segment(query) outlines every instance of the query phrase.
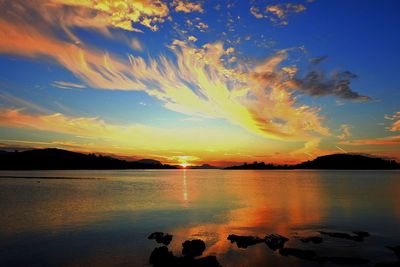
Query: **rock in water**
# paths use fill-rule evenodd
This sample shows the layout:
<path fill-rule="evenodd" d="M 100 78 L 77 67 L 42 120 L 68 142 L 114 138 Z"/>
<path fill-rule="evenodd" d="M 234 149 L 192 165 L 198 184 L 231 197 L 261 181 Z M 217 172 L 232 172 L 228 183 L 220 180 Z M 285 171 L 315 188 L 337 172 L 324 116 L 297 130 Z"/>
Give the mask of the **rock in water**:
<path fill-rule="evenodd" d="M 323 242 L 323 239 L 322 238 L 317 236 L 313 236 L 313 237 L 302 238 L 301 241 L 305 243 L 307 243 L 311 242 L 315 244 L 319 244 Z"/>
<path fill-rule="evenodd" d="M 227 239 L 231 241 L 231 243 L 236 243 L 237 247 L 240 248 L 246 248 L 249 246 L 264 242 L 264 239 L 258 238 L 260 237 L 248 236 L 241 236 L 232 234 L 230 235 L 229 235 Z"/>
<path fill-rule="evenodd" d="M 379 262 L 375 264 L 375 267 L 399 267 L 400 265 L 400 261 L 398 262 Z"/>
<path fill-rule="evenodd" d="M 328 232 L 320 231 L 321 234 L 336 238 L 347 239 L 360 242 L 364 240 L 363 237 L 364 236 L 357 235 L 353 236 L 347 233 L 335 232 Z"/>
<path fill-rule="evenodd" d="M 172 240 L 172 238 L 173 236 L 167 233 L 165 234 L 162 232 L 154 232 L 148 236 L 148 239 L 155 239 L 157 243 L 161 243 L 165 245 L 169 245 Z"/>
<path fill-rule="evenodd" d="M 363 238 L 369 237 L 370 236 L 369 232 L 363 231 L 356 231 L 352 233 L 357 234 L 355 235 L 359 236 Z"/>
<path fill-rule="evenodd" d="M 206 247 L 204 242 L 202 240 L 196 239 L 198 240 L 188 240 L 183 243 L 182 244 L 183 248 L 182 250 L 182 254 L 188 257 L 193 258 L 197 256 L 201 256 L 204 251 Z"/>
<path fill-rule="evenodd" d="M 192 265 L 190 266 L 197 267 L 219 267 L 221 266 L 217 260 L 218 259 L 214 256 L 209 256 L 201 258 L 192 260 L 194 261 Z"/>
<path fill-rule="evenodd" d="M 342 265 L 354 265 L 365 264 L 369 263 L 369 260 L 360 258 L 346 257 L 321 257 L 316 259 L 319 263 L 323 263 L 328 262 L 335 264 Z"/>
<path fill-rule="evenodd" d="M 272 234 L 265 236 L 265 241 L 268 247 L 273 250 L 275 251 L 275 250 L 283 248 L 284 245 L 289 239 L 283 236 L 276 234 Z"/>
<path fill-rule="evenodd" d="M 301 259 L 312 260 L 314 259 L 316 255 L 314 251 L 312 250 L 304 250 L 293 248 L 283 248 L 279 250 L 279 253 L 284 256 L 293 256 Z"/>
<path fill-rule="evenodd" d="M 149 263 L 152 264 L 154 265 L 152 266 L 170 266 L 167 264 L 173 264 L 175 258 L 172 253 L 173 252 L 170 252 L 166 246 L 162 246 L 162 247 L 155 248 L 152 252 L 149 259 Z"/>
<path fill-rule="evenodd" d="M 385 247 L 393 251 L 400 260 L 400 246 L 393 246 L 395 247 L 389 246 L 387 246 Z"/>

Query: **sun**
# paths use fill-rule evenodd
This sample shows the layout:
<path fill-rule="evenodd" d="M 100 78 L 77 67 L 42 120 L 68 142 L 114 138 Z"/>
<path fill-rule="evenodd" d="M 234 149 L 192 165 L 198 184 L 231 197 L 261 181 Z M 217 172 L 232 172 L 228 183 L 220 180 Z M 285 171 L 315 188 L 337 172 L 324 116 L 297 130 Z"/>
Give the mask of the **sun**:
<path fill-rule="evenodd" d="M 183 168 L 187 168 L 188 164 L 186 163 L 182 163 L 179 165 Z"/>

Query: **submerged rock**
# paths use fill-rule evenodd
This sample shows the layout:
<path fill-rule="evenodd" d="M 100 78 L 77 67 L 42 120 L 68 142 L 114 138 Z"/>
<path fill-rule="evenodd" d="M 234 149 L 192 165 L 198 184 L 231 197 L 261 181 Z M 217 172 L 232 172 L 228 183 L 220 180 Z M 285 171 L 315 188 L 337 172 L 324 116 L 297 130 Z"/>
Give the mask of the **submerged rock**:
<path fill-rule="evenodd" d="M 389 246 L 387 246 L 385 247 L 393 251 L 400 260 L 400 246 L 393 246 L 395 247 Z"/>
<path fill-rule="evenodd" d="M 206 247 L 204 241 L 198 239 L 196 240 L 188 240 L 183 243 L 182 244 L 183 248 L 182 250 L 182 254 L 188 257 L 193 258 L 197 256 L 201 256 L 204 251 Z"/>
<path fill-rule="evenodd" d="M 265 236 L 265 241 L 268 247 L 273 250 L 282 249 L 284 245 L 289 239 L 285 237 L 278 234 L 272 234 Z"/>
<path fill-rule="evenodd" d="M 187 241 L 183 243 L 184 250 L 189 250 L 182 254 L 186 256 L 180 257 L 174 256 L 172 252 L 168 250 L 166 246 L 159 247 L 154 249 L 150 256 L 149 263 L 156 267 L 221 267 L 216 257 L 214 256 L 208 256 L 200 258 L 194 259 L 194 255 L 201 255 L 205 248 L 205 245 L 203 241 L 199 240 L 193 240 L 191 241 Z M 204 246 L 202 249 L 202 243 Z"/>
<path fill-rule="evenodd" d="M 186 257 L 182 257 L 178 258 L 173 266 L 180 267 L 219 267 L 221 266 L 217 260 L 215 256 L 206 256 L 208 257 L 197 258 L 199 259 L 194 259 Z"/>
<path fill-rule="evenodd" d="M 375 264 L 375 267 L 399 267 L 400 265 L 400 261 L 396 262 L 379 262 Z"/>
<path fill-rule="evenodd" d="M 172 238 L 173 236 L 167 233 L 165 234 L 162 232 L 154 232 L 148 236 L 148 239 L 153 240 L 151 239 L 155 239 L 157 243 L 161 243 L 165 245 L 169 245 L 172 240 Z"/>
<path fill-rule="evenodd" d="M 317 236 L 312 236 L 314 237 L 308 237 L 299 239 L 303 242 L 306 243 L 307 243 L 311 242 L 315 244 L 319 244 L 323 242 L 323 239 L 321 237 Z"/>
<path fill-rule="evenodd" d="M 365 238 L 370 236 L 369 232 L 363 231 L 354 231 L 353 233 L 360 237 Z"/>
<path fill-rule="evenodd" d="M 231 243 L 236 243 L 237 247 L 240 248 L 246 248 L 249 246 L 254 245 L 259 243 L 263 243 L 265 240 L 255 236 L 241 236 L 233 234 L 230 234 L 227 239 L 231 241 Z"/>
<path fill-rule="evenodd" d="M 162 247 L 155 248 L 152 252 L 149 259 L 149 263 L 152 264 L 154 265 L 152 266 L 168 266 L 164 264 L 172 263 L 171 264 L 174 262 L 175 258 L 172 252 L 170 252 L 166 246 L 162 246 Z"/>
<path fill-rule="evenodd" d="M 319 263 L 323 263 L 328 262 L 335 264 L 342 265 L 352 265 L 365 264 L 369 263 L 369 260 L 361 258 L 345 257 L 321 257 L 316 259 Z"/>
<path fill-rule="evenodd" d="M 301 259 L 312 260 L 314 259 L 316 255 L 314 251 L 312 250 L 305 250 L 293 248 L 283 248 L 279 250 L 279 253 L 283 256 L 293 256 Z"/>
<path fill-rule="evenodd" d="M 331 237 L 345 239 L 356 241 L 360 242 L 364 240 L 363 236 L 358 235 L 354 235 L 354 236 L 347 233 L 335 232 L 328 232 L 320 231 L 321 234 L 330 236 Z"/>

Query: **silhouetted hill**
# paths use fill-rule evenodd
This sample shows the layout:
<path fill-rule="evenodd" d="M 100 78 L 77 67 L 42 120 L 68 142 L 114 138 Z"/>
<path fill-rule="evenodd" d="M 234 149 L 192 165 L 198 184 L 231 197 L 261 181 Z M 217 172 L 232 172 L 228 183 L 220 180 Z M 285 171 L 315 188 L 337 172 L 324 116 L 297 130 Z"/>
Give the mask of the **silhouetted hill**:
<path fill-rule="evenodd" d="M 293 167 L 289 165 L 282 165 L 266 164 L 263 162 L 255 162 L 249 164 L 245 163 L 242 165 L 233 166 L 225 168 L 225 169 L 230 170 L 261 170 L 280 169 L 293 169 Z"/>
<path fill-rule="evenodd" d="M 393 160 L 389 160 L 381 158 L 369 156 L 352 154 L 333 154 L 331 155 L 321 156 L 311 161 L 304 162 L 293 167 L 301 169 L 379 169 L 400 169 L 400 164 Z"/>
<path fill-rule="evenodd" d="M 143 164 L 156 165 L 161 165 L 163 164 L 159 161 L 151 159 L 142 159 L 135 162 Z"/>
<path fill-rule="evenodd" d="M 168 165 L 164 165 L 156 161 L 126 161 L 106 156 L 91 154 L 85 154 L 59 149 L 50 148 L 48 149 L 41 149 L 18 152 L 12 152 L 0 154 L 0 169 L 5 170 L 26 170 L 73 169 L 172 169 L 176 167 Z"/>
<path fill-rule="evenodd" d="M 400 169 L 400 164 L 393 160 L 389 160 L 376 157 L 362 155 L 350 154 L 333 154 L 331 155 L 321 156 L 311 161 L 307 161 L 299 164 L 293 165 L 278 165 L 261 163 L 255 162 L 251 164 L 246 164 L 225 168 L 231 170 L 243 170 L 250 169 L 257 170 L 280 169 L 344 169 L 351 170 L 349 169 L 357 170 L 355 169 L 366 170 L 373 170 L 396 169 Z"/>
<path fill-rule="evenodd" d="M 218 167 L 207 164 L 201 164 L 203 165 L 195 166 L 190 166 L 187 168 L 194 169 L 221 169 Z"/>

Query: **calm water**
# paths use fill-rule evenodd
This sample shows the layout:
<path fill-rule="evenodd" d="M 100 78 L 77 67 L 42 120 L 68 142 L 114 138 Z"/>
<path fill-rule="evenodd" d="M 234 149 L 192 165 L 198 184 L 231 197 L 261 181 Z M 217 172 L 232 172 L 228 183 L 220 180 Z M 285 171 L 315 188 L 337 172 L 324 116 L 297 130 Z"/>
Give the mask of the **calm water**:
<path fill-rule="evenodd" d="M 175 237 L 170 245 L 175 255 L 180 255 L 181 244 L 184 240 L 199 238 L 208 244 L 204 255 L 216 255 L 222 266 L 321 266 L 291 257 L 283 257 L 260 244 L 241 250 L 226 239 L 230 233 L 263 236 L 269 233 L 278 233 L 291 238 L 286 246 L 313 249 L 321 256 L 354 256 L 369 259 L 372 267 L 378 260 L 397 260 L 392 252 L 383 245 L 400 245 L 400 172 L 396 171 L 248 171 L 192 170 L 133 171 L 118 170 L 114 171 L 52 171 L 0 172 L 0 233 L 0 266 L 147 266 L 148 257 L 157 244 L 145 237 L 154 230 L 172 233 Z M 372 235 L 363 242 L 328 238 L 318 245 L 300 243 L 299 237 L 315 234 L 320 230 L 342 231 L 368 230 Z M 4 176 L 38 177 L 29 179 L 4 178 Z M 82 178 L 89 179 L 43 179 L 47 177 Z"/>

